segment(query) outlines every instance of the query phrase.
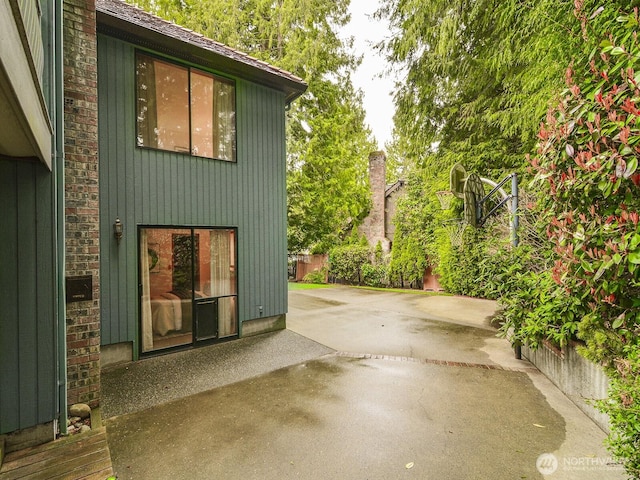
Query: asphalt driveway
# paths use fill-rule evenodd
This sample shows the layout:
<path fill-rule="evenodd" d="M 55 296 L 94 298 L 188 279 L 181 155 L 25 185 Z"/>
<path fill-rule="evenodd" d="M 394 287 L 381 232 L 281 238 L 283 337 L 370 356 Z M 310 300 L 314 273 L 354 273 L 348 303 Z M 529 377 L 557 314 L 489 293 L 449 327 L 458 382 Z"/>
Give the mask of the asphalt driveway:
<path fill-rule="evenodd" d="M 621 469 L 611 464 L 602 444 L 605 434 L 533 367 L 525 361 L 515 360 L 507 342 L 497 338 L 490 321 L 495 307 L 492 302 L 455 297 L 433 297 L 339 287 L 328 289 L 290 292 L 289 330 L 149 360 L 103 373 L 104 407 L 108 438 L 115 471 L 120 479 L 439 479 L 624 479 Z M 195 369 L 191 357 L 198 358 Z"/>

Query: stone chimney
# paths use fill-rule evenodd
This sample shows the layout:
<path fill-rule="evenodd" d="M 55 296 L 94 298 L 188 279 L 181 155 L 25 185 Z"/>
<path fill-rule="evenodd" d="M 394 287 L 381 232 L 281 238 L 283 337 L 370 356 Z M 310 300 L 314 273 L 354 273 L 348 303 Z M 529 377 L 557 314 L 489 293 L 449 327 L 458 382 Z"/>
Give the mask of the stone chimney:
<path fill-rule="evenodd" d="M 369 153 L 369 170 L 370 184 L 372 199 L 372 208 L 369 216 L 371 219 L 371 236 L 373 241 L 369 242 L 374 246 L 378 242 L 385 238 L 384 224 L 385 214 L 386 165 L 386 154 L 382 151 Z"/>
<path fill-rule="evenodd" d="M 385 202 L 386 180 L 386 156 L 383 151 L 371 152 L 369 158 L 369 172 L 370 186 L 372 198 L 372 206 L 369 215 L 364 221 L 359 231 L 364 234 L 372 248 L 380 241 L 384 252 L 389 252 L 390 243 L 385 234 Z"/>

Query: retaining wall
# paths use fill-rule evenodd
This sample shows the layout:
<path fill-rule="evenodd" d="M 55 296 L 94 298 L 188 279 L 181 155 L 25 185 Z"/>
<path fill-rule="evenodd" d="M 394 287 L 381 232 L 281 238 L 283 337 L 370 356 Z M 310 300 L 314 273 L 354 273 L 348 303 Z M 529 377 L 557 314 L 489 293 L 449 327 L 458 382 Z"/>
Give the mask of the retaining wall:
<path fill-rule="evenodd" d="M 548 345 L 543 345 L 537 350 L 532 350 L 527 347 L 522 347 L 522 354 L 530 361 L 588 416 L 608 434 L 610 428 L 608 416 L 600 412 L 593 406 L 594 400 L 605 399 L 607 395 L 609 380 L 603 369 L 580 355 L 576 350 L 576 344 L 572 344 L 560 351 Z"/>

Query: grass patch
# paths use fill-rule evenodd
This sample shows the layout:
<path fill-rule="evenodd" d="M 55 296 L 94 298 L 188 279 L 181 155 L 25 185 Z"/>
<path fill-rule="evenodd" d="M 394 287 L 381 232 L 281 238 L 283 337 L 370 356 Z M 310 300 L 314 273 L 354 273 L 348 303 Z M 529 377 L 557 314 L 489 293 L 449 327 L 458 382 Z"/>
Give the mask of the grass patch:
<path fill-rule="evenodd" d="M 413 289 L 391 288 L 380 287 L 362 286 L 353 286 L 353 288 L 386 292 L 401 293 L 414 294 L 430 296 L 454 296 L 451 294 L 446 292 L 440 291 L 429 291 Z"/>
<path fill-rule="evenodd" d="M 414 289 L 389 288 L 365 286 L 349 286 L 347 287 L 369 290 L 379 291 L 383 292 L 402 293 L 430 296 L 453 296 L 450 293 L 438 291 L 426 291 Z M 299 282 L 288 282 L 288 290 L 307 290 L 327 288 L 332 288 L 338 285 L 330 284 L 318 284 Z"/>
<path fill-rule="evenodd" d="M 334 285 L 324 284 L 303 283 L 293 282 L 288 282 L 288 290 L 307 290 L 327 288 L 332 288 Z"/>

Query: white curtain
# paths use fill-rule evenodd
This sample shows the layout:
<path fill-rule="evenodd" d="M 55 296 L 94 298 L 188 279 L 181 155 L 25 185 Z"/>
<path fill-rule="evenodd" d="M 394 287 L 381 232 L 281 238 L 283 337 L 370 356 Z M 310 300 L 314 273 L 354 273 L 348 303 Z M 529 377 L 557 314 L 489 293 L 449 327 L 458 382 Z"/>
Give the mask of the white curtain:
<path fill-rule="evenodd" d="M 232 270 L 232 260 L 234 257 L 233 244 L 229 230 L 211 230 L 211 297 L 226 297 L 218 299 L 218 319 L 219 337 L 226 337 L 237 333 L 236 308 L 236 298 L 227 296 L 235 294 L 235 281 Z"/>
<path fill-rule="evenodd" d="M 142 322 L 143 352 L 149 351 L 153 349 L 152 312 L 151 307 L 150 282 L 149 273 L 148 236 L 146 229 L 141 229 L 140 244 L 140 264 L 142 288 L 141 307 Z"/>

